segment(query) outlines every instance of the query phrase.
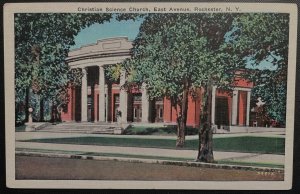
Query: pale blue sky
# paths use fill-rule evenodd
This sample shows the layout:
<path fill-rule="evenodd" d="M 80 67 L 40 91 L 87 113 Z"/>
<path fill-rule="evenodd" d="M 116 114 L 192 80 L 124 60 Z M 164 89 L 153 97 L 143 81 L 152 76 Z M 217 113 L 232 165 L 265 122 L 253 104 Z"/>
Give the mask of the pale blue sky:
<path fill-rule="evenodd" d="M 120 22 L 113 18 L 110 22 L 106 22 L 102 24 L 95 24 L 80 31 L 78 35 L 75 38 L 75 45 L 71 47 L 71 49 L 78 48 L 83 45 L 89 44 L 98 42 L 97 41 L 97 40 L 107 38 L 121 36 L 125 36 L 129 38 L 129 40 L 134 40 L 139 30 L 140 24 L 142 23 L 142 19 L 141 19 L 134 21 L 131 20 L 127 21 L 120 21 Z"/>
<path fill-rule="evenodd" d="M 78 48 L 81 46 L 88 44 L 95 43 L 101 39 L 115 37 L 124 36 L 129 38 L 129 40 L 134 40 L 138 33 L 141 24 L 143 20 L 139 19 L 135 21 L 131 20 L 127 21 L 117 21 L 114 17 L 110 22 L 106 22 L 102 24 L 95 24 L 80 31 L 80 32 L 75 38 L 75 45 L 70 48 L 73 49 Z M 247 57 L 247 68 L 264 69 L 275 70 L 278 68 L 272 64 L 273 59 L 270 57 L 262 62 L 258 65 L 254 65 L 254 62 L 251 57 Z M 225 41 L 229 41 L 231 37 L 233 31 L 237 30 L 234 29 L 225 34 Z"/>

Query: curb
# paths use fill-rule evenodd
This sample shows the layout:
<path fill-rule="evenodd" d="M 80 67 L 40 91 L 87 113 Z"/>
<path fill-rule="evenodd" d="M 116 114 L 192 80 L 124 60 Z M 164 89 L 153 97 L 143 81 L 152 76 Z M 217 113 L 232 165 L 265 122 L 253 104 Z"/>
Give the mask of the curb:
<path fill-rule="evenodd" d="M 269 172 L 284 173 L 284 169 L 283 168 L 279 168 L 257 167 L 251 166 L 233 165 L 223 164 L 205 163 L 201 162 L 185 161 L 179 161 L 159 160 L 151 159 L 129 158 L 116 157 L 98 156 L 91 156 L 75 154 L 55 153 L 32 152 L 28 151 L 28 152 L 24 151 L 16 151 L 15 154 L 21 156 L 29 156 L 46 157 L 63 158 L 76 159 L 97 160 L 104 161 L 104 160 L 125 162 L 140 163 L 158 164 L 167 165 L 185 166 L 188 167 L 201 167 L 210 168 L 221 169 L 242 170 L 250 171 L 263 172 Z"/>

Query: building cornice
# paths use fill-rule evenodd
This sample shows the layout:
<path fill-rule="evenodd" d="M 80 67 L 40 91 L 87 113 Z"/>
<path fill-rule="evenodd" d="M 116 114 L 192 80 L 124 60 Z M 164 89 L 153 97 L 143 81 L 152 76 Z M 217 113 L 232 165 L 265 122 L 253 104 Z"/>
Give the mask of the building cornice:
<path fill-rule="evenodd" d="M 123 51 L 125 52 L 111 53 L 102 53 L 85 55 L 81 56 L 77 56 L 67 57 L 66 60 L 67 63 L 78 61 L 89 59 L 94 59 L 110 57 L 115 57 L 126 56 L 130 56 L 130 51 Z"/>

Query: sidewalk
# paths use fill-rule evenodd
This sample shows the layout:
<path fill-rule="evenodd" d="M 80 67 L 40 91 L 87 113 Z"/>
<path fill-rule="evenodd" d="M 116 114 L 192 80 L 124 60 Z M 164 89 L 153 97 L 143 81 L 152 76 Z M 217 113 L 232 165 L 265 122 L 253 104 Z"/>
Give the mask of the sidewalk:
<path fill-rule="evenodd" d="M 151 135 L 120 135 L 100 134 L 78 133 L 60 133 L 50 132 L 37 131 L 33 132 L 16 132 L 15 134 L 15 138 L 17 141 L 20 140 L 38 139 L 51 138 L 56 138 L 77 137 L 105 137 L 124 138 L 132 138 L 153 139 L 176 139 L 176 136 Z M 286 137 L 280 132 L 262 132 L 260 133 L 247 133 L 225 134 L 215 134 L 214 133 L 213 138 L 220 138 L 235 137 L 245 136 L 266 137 Z M 190 136 L 186 136 L 186 139 L 189 140 L 194 139 L 198 139 L 198 135 L 192 135 Z"/>
<path fill-rule="evenodd" d="M 132 135 L 129 136 L 121 135 L 88 134 L 61 133 L 41 132 L 16 132 L 16 149 L 31 150 L 37 150 L 40 152 L 54 151 L 65 152 L 79 152 L 82 154 L 94 153 L 99 153 L 130 155 L 137 158 L 141 156 L 181 158 L 189 160 L 195 160 L 197 156 L 197 150 L 169 149 L 151 148 L 129 147 L 107 146 L 83 145 L 48 143 L 24 142 L 18 142 L 21 140 L 35 139 L 52 138 L 75 137 L 85 137 L 89 136 L 102 137 L 137 138 L 150 138 L 173 139 L 177 138 L 173 136 L 154 136 Z M 267 154 L 248 153 L 230 152 L 224 152 L 214 151 L 214 156 L 215 160 L 230 161 L 236 162 L 259 163 L 263 163 L 280 165 L 284 165 L 285 155 Z M 187 136 L 187 139 L 199 138 L 196 136 Z M 228 135 L 223 134 L 216 138 L 228 137 Z M 255 134 L 258 135 L 267 135 L 265 134 Z M 236 133 L 231 135 L 237 135 Z M 243 136 L 241 133 L 239 136 Z"/>

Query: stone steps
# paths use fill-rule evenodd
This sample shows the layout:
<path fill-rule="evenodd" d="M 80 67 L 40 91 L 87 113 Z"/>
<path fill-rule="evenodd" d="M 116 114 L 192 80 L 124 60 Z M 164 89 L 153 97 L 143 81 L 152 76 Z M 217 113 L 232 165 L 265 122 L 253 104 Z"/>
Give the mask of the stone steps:
<path fill-rule="evenodd" d="M 39 130 L 39 131 L 44 132 L 66 133 L 75 133 L 102 134 L 121 134 L 123 130 L 122 127 L 119 126 L 115 124 L 101 123 L 58 123 L 60 124 L 50 125 L 49 125 Z"/>
<path fill-rule="evenodd" d="M 65 126 L 61 126 L 59 125 L 55 126 L 55 125 L 52 127 L 53 126 L 49 126 L 47 127 L 57 128 L 71 129 L 75 129 L 73 128 L 78 129 L 80 128 L 89 129 L 106 128 L 109 129 L 117 128 L 121 128 L 120 126 L 116 125 L 84 125 L 76 124 L 72 126 L 71 125 Z"/>
<path fill-rule="evenodd" d="M 49 132 L 62 133 L 78 133 L 93 134 L 114 134 L 114 130 L 57 130 L 49 129 L 45 129 L 41 131 L 45 132 Z"/>

